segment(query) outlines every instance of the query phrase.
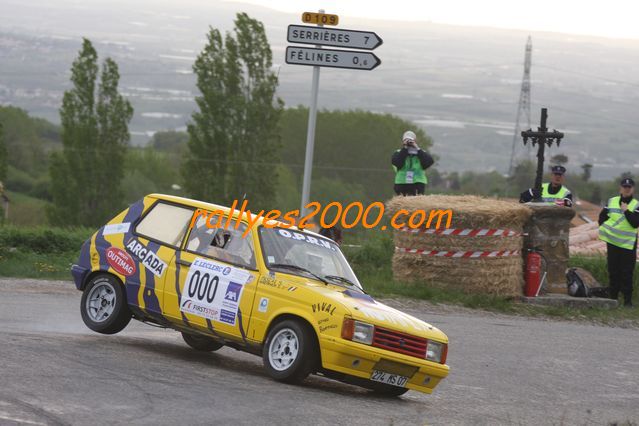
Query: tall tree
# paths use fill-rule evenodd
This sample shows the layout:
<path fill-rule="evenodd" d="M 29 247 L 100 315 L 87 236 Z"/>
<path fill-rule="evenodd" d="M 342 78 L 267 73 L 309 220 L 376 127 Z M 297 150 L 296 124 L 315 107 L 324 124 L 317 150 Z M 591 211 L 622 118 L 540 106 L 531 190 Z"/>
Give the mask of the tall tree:
<path fill-rule="evenodd" d="M 239 13 L 236 18 L 234 31 L 222 37 L 219 30 L 211 28 L 207 36 L 207 43 L 192 67 L 197 77 L 197 86 L 202 95 L 195 98 L 199 111 L 193 112 L 192 121 L 188 126 L 189 139 L 187 156 L 182 170 L 185 181 L 185 189 L 194 197 L 225 204 L 246 195 L 252 207 L 267 206 L 273 202 L 278 177 L 272 164 L 277 162 L 280 141 L 278 123 L 284 103 L 275 94 L 279 79 L 272 71 L 272 53 L 266 37 L 263 24 L 244 13 Z"/>
<path fill-rule="evenodd" d="M 549 162 L 553 165 L 565 165 L 569 160 L 567 156 L 563 154 L 557 154 L 553 156 L 552 156 Z"/>
<path fill-rule="evenodd" d="M 581 167 L 583 171 L 581 178 L 582 177 L 583 182 L 588 182 L 592 176 L 592 172 L 593 164 L 587 163 L 584 164 L 583 163 Z"/>
<path fill-rule="evenodd" d="M 60 113 L 62 128 L 63 151 L 52 154 L 50 170 L 53 205 L 48 213 L 51 222 L 57 224 L 73 224 L 93 226 L 101 224 L 122 207 L 123 200 L 120 183 L 124 175 L 124 160 L 129 138 L 128 124 L 133 116 L 133 109 L 129 102 L 118 93 L 119 74 L 117 65 L 110 57 L 104 61 L 98 86 L 96 81 L 99 73 L 97 53 L 89 39 L 83 39 L 83 45 L 71 69 L 72 89 L 65 92 Z"/>
<path fill-rule="evenodd" d="M 0 181 L 4 181 L 7 177 L 8 161 L 8 155 L 4 135 L 2 123 L 0 123 Z"/>

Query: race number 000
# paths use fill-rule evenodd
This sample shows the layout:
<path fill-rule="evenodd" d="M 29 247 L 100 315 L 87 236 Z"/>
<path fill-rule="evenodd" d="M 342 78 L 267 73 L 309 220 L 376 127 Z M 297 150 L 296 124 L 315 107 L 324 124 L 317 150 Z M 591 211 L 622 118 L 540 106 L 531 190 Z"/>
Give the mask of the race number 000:
<path fill-rule="evenodd" d="M 188 289 L 188 294 L 190 298 L 197 297 L 199 301 L 204 301 L 205 297 L 208 303 L 212 303 L 215 298 L 218 286 L 219 280 L 218 276 L 216 275 L 211 278 L 208 272 L 201 274 L 200 271 L 195 271 L 190 278 Z"/>

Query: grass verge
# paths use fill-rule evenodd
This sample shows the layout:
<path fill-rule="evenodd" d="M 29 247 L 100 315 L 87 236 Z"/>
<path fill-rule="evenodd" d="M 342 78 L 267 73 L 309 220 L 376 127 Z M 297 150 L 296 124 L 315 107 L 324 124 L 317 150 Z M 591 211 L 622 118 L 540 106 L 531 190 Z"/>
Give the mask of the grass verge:
<path fill-rule="evenodd" d="M 389 234 L 373 233 L 365 239 L 353 242 L 351 246 L 344 247 L 344 252 L 367 292 L 376 297 L 405 297 L 425 300 L 435 303 L 440 303 L 515 315 L 540 316 L 577 320 L 587 320 L 603 324 L 618 325 L 639 326 L 639 308 L 631 309 L 571 308 L 536 306 L 525 304 L 513 299 L 497 296 L 467 294 L 458 290 L 436 288 L 424 283 L 417 284 L 398 282 L 393 279 L 390 261 L 394 248 Z M 607 274 L 606 259 L 602 257 L 571 257 L 569 266 L 579 266 L 591 272 L 602 285 L 607 285 Z M 639 307 L 639 267 L 635 270 L 633 303 Z"/>
<path fill-rule="evenodd" d="M 4 250 L 0 254 L 0 276 L 5 277 L 33 278 L 63 280 L 71 280 L 70 268 L 72 263 L 76 262 L 79 254 L 80 253 L 75 251 L 52 253 L 43 253 L 27 252 L 19 250 L 12 251 Z"/>
<path fill-rule="evenodd" d="M 631 309 L 620 308 L 611 310 L 595 308 L 582 309 L 535 306 L 524 304 L 508 298 L 496 296 L 467 294 L 456 290 L 435 288 L 422 283 L 414 284 L 398 282 L 393 279 L 390 260 L 393 252 L 393 244 L 388 234 L 374 233 L 363 240 L 350 241 L 343 249 L 348 259 L 367 292 L 376 297 L 404 297 L 425 300 L 435 303 L 462 306 L 468 308 L 517 315 L 553 317 L 576 320 L 588 320 L 605 324 L 639 326 L 639 308 Z M 0 276 L 30 278 L 71 280 L 69 267 L 76 261 L 79 254 L 79 248 L 72 250 L 60 250 L 68 244 L 75 245 L 91 233 L 82 229 L 68 231 L 54 230 L 49 232 L 28 230 L 20 247 L 9 248 L 5 245 L 8 240 L 15 241 L 16 229 L 10 229 L 4 234 L 4 244 L 0 244 Z M 573 257 L 570 261 L 570 266 L 579 266 L 588 270 L 602 283 L 607 283 L 606 259 L 602 257 Z M 39 240 L 41 234 L 46 237 L 54 235 L 61 242 L 54 244 L 50 241 L 37 247 L 49 247 L 38 252 L 32 251 Z M 635 271 L 635 281 L 634 304 L 639 307 L 639 293 L 637 286 L 639 271 Z M 2 232 L 0 232 L 0 243 L 3 243 Z"/>

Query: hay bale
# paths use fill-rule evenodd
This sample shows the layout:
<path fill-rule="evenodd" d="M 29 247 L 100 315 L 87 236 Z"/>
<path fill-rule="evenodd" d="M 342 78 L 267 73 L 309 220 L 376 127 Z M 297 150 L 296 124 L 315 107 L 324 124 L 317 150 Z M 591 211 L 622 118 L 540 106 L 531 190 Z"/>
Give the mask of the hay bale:
<path fill-rule="evenodd" d="M 454 251 L 472 251 L 477 250 L 486 251 L 517 250 L 521 249 L 522 243 L 521 237 L 485 236 L 464 236 L 418 233 L 414 233 L 403 231 L 396 231 L 393 238 L 396 247 L 400 247 L 414 249 L 420 249 L 425 248 L 429 250 Z"/>
<path fill-rule="evenodd" d="M 421 195 L 409 197 L 397 196 L 386 202 L 386 213 L 391 216 L 402 208 L 411 212 L 418 210 L 430 211 L 440 209 L 444 210 L 451 209 L 453 213 L 451 228 L 498 228 L 521 229 L 531 215 L 531 210 L 525 205 L 516 202 L 476 196 Z"/>
<path fill-rule="evenodd" d="M 393 257 L 393 276 L 398 281 L 426 284 L 436 287 L 458 289 L 468 293 L 490 294 L 505 296 L 517 296 L 522 294 L 523 282 L 523 263 L 522 256 L 468 258 L 428 256 L 416 253 L 406 253 L 397 251 Z M 412 197 L 395 197 L 387 202 L 386 207 L 387 214 L 392 216 L 401 209 L 407 210 L 410 214 L 418 210 L 424 210 L 427 214 L 433 210 L 452 210 L 451 229 L 500 229 L 511 230 L 520 234 L 532 211 L 524 205 L 509 201 L 472 196 L 425 195 Z M 521 250 L 523 243 L 522 236 L 478 236 L 445 235 L 436 233 L 412 232 L 394 230 L 394 240 L 396 247 L 423 250 L 452 251 L 484 251 Z"/>
<path fill-rule="evenodd" d="M 402 282 L 419 283 L 424 284 L 437 288 L 451 288 L 468 293 L 496 295 L 510 297 L 522 295 L 523 281 L 523 261 L 521 256 L 516 256 L 500 258 L 451 258 L 422 256 L 406 253 L 396 253 L 393 257 L 393 275 L 395 280 Z"/>

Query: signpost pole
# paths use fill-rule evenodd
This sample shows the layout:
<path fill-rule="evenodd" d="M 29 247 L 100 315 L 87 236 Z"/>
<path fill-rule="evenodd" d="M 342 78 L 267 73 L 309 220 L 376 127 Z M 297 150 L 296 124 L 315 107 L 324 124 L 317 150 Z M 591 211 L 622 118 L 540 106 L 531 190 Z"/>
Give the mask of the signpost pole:
<path fill-rule="evenodd" d="M 319 86 L 320 68 L 319 66 L 314 66 L 313 69 L 312 83 L 311 102 L 309 112 L 309 116 L 307 132 L 307 137 L 303 180 L 302 195 L 300 211 L 301 216 L 305 215 L 306 211 L 305 207 L 309 202 L 312 170 L 313 162 L 314 145 L 317 110 L 317 103 Z M 323 14 L 325 10 L 321 9 L 318 13 Z M 322 24 L 318 22 L 318 26 L 322 26 Z M 319 45 L 315 47 L 322 48 Z"/>

